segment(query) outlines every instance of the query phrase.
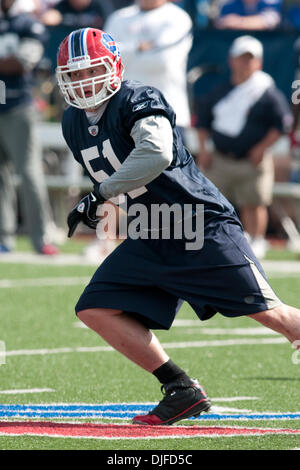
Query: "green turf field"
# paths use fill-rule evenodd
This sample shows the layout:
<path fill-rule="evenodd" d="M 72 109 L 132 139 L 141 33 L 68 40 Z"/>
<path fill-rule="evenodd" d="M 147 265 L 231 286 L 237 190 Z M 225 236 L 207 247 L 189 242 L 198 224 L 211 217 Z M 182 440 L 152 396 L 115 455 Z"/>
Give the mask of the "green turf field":
<path fill-rule="evenodd" d="M 161 397 L 159 384 L 155 379 L 106 346 L 104 341 L 91 331 L 81 326 L 74 314 L 74 305 L 86 282 L 95 270 L 94 266 L 59 266 L 43 264 L 17 264 L 0 262 L 0 339 L 6 350 L 5 364 L 0 365 L 0 405 L 64 404 L 98 404 L 115 403 L 119 404 L 157 402 Z M 259 324 L 247 318 L 227 319 L 219 315 L 206 322 L 199 322 L 190 307 L 184 304 L 171 331 L 156 332 L 169 355 L 193 377 L 197 377 L 213 400 L 212 414 L 219 418 L 200 420 L 186 420 L 179 424 L 188 427 L 238 427 L 300 430 L 300 404 L 299 400 L 300 364 L 291 345 L 280 340 L 280 336 L 262 328 Z M 132 439 L 118 439 L 24 436 L 1 436 L 1 424 L 14 421 L 29 422 L 52 422 L 108 424 L 129 424 L 131 419 L 80 415 L 73 417 L 55 416 L 5 416 L 0 412 L 0 449 L 98 449 L 121 450 L 159 449 L 163 450 L 238 449 L 300 449 L 300 435 L 272 434 L 248 436 L 242 435 L 187 438 Z M 271 284 L 283 301 L 299 307 L 300 274 L 270 273 Z M 297 419 L 246 419 L 245 415 L 259 414 L 264 417 L 277 413 L 299 415 Z M 67 247 L 65 252 L 80 251 L 81 246 Z M 231 416 L 227 420 L 223 419 L 225 415 Z"/>

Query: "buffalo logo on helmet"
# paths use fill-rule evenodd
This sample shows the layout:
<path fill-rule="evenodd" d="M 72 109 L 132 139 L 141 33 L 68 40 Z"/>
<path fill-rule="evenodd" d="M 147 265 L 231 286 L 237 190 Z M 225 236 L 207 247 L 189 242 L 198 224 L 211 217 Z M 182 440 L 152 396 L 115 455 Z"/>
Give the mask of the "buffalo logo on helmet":
<path fill-rule="evenodd" d="M 117 46 L 114 40 L 108 33 L 103 33 L 102 36 L 101 40 L 104 46 L 113 54 L 117 57 L 119 58 L 120 56 L 120 54 Z"/>

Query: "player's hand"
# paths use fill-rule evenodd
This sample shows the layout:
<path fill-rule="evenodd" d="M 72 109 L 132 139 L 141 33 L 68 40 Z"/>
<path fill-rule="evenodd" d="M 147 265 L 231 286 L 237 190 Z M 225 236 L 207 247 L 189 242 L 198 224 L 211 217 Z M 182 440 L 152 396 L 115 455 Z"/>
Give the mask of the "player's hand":
<path fill-rule="evenodd" d="M 82 198 L 79 202 L 72 210 L 69 214 L 67 220 L 69 230 L 68 233 L 68 237 L 71 238 L 78 225 L 81 222 L 93 229 L 96 229 L 97 224 L 99 220 L 96 214 L 98 206 L 104 203 L 105 199 L 101 195 L 99 191 L 99 184 L 98 187 L 94 186 L 94 191 Z"/>

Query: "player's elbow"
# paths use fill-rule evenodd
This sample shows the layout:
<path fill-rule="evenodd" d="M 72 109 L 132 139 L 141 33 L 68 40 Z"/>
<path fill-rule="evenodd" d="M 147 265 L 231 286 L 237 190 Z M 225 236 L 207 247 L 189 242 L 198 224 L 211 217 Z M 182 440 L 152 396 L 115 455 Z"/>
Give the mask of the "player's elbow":
<path fill-rule="evenodd" d="M 163 171 L 167 168 L 169 167 L 173 160 L 173 152 L 168 149 L 163 149 L 160 155 L 160 161 L 161 171 Z"/>

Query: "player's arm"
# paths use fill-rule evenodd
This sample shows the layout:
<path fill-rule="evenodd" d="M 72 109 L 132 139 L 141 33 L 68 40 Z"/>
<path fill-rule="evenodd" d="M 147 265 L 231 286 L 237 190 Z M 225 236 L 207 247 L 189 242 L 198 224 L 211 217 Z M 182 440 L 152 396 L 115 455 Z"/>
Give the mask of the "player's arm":
<path fill-rule="evenodd" d="M 135 144 L 134 148 L 118 170 L 100 184 L 99 192 L 106 200 L 124 193 L 127 193 L 142 186 L 146 185 L 159 176 L 171 163 L 173 159 L 173 134 L 171 125 L 168 119 L 163 116 L 158 115 L 145 117 L 135 122 L 130 134 Z"/>
<path fill-rule="evenodd" d="M 107 200 L 120 194 L 126 193 L 145 185 L 149 183 L 158 176 L 169 166 L 173 159 L 173 136 L 171 124 L 167 118 L 162 116 L 150 116 L 138 120 L 134 125 L 131 132 L 131 136 L 135 143 L 135 147 L 118 170 L 112 175 L 100 184 L 94 185 L 94 190 L 83 198 L 73 209 L 70 213 L 67 220 L 69 229 L 68 237 L 71 237 L 79 223 L 82 222 L 91 228 L 95 229 L 98 222 L 97 212 L 98 206 L 102 204 Z"/>

